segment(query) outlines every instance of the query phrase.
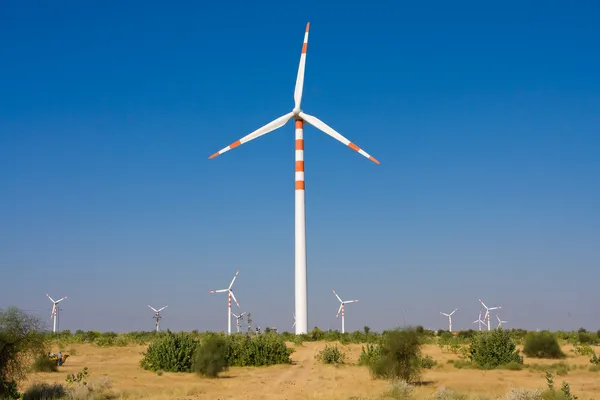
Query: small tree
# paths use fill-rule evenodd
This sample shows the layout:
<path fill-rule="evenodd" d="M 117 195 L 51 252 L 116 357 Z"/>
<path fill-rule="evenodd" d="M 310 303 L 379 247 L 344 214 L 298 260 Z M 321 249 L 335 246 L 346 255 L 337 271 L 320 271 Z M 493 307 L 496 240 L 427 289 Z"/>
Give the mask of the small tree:
<path fill-rule="evenodd" d="M 25 377 L 29 365 L 29 361 L 47 353 L 48 348 L 42 331 L 43 325 L 39 318 L 29 315 L 15 307 L 11 307 L 5 310 L 0 310 L 0 398 L 8 397 L 6 398 L 14 397 L 16 393 L 16 383 Z"/>
<path fill-rule="evenodd" d="M 501 329 L 498 329 L 493 331 L 475 335 L 472 339 L 469 350 L 469 358 L 480 367 L 484 369 L 492 369 L 499 366 L 513 363 L 522 364 L 524 359 L 519 355 L 519 351 L 511 338 L 509 333 Z"/>
<path fill-rule="evenodd" d="M 218 336 L 208 336 L 197 349 L 193 361 L 193 368 L 196 373 L 200 375 L 212 378 L 216 378 L 218 374 L 228 369 L 227 357 L 228 349 L 228 344 L 224 337 Z"/>
<path fill-rule="evenodd" d="M 389 331 L 383 336 L 377 352 L 377 357 L 369 363 L 369 367 L 373 376 L 392 380 L 397 379 L 401 379 L 410 382 L 416 381 L 420 378 L 421 358 L 421 336 L 415 330 L 409 329 L 403 330 L 397 329 L 393 331 Z"/>

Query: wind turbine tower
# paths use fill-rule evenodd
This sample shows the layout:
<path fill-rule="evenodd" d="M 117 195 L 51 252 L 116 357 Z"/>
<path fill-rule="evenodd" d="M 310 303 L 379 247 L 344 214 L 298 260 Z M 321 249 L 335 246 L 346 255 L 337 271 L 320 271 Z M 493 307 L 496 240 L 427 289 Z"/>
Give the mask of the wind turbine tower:
<path fill-rule="evenodd" d="M 233 293 L 231 289 L 239 273 L 239 270 L 238 270 L 232 280 L 228 288 L 226 289 L 215 290 L 211 290 L 210 293 L 216 293 L 227 292 L 228 294 L 228 334 L 231 334 L 231 318 L 232 314 L 231 309 L 231 301 L 232 297 L 238 307 L 239 308 L 240 308 L 239 304 Z"/>
<path fill-rule="evenodd" d="M 51 318 L 53 318 L 53 332 L 55 333 L 58 331 L 59 327 L 59 312 L 60 310 L 58 304 L 59 303 L 64 300 L 67 299 L 67 296 L 55 301 L 54 299 L 47 294 L 45 295 L 52 301 L 53 305 L 52 311 L 51 314 Z"/>
<path fill-rule="evenodd" d="M 440 314 L 441 314 L 448 317 L 449 321 L 449 332 L 452 332 L 452 315 L 459 309 L 455 309 L 455 310 L 448 314 L 446 313 L 440 312 Z"/>
<path fill-rule="evenodd" d="M 341 318 L 342 328 L 342 333 L 345 333 L 345 304 L 359 302 L 359 300 L 357 300 L 343 301 L 334 290 L 332 290 L 335 295 L 340 302 L 340 307 L 336 316 L 336 318 L 338 318 L 341 311 L 342 320 Z"/>
<path fill-rule="evenodd" d="M 297 316 L 296 334 L 302 334 L 307 333 L 308 326 L 307 311 L 307 276 L 306 241 L 305 190 L 304 135 L 304 123 L 306 122 L 365 157 L 378 164 L 377 160 L 356 145 L 319 119 L 303 112 L 300 107 L 302 98 L 305 70 L 307 47 L 310 23 L 307 23 L 303 42 L 294 94 L 294 107 L 292 111 L 270 122 L 210 156 L 209 158 L 214 158 L 230 150 L 279 128 L 283 126 L 291 119 L 295 119 L 295 312 Z"/>
<path fill-rule="evenodd" d="M 491 329 L 490 316 L 490 311 L 503 308 L 500 306 L 492 307 L 488 308 L 485 304 L 480 298 L 479 301 L 483 306 L 486 310 L 486 312 L 484 318 L 484 322 L 487 318 L 487 323 L 488 331 L 492 330 Z"/>
<path fill-rule="evenodd" d="M 160 312 L 169 306 L 165 306 L 157 310 L 151 306 L 149 305 L 147 306 L 155 313 L 153 317 L 154 320 L 155 318 L 155 328 L 157 333 L 159 330 L 159 322 L 162 317 L 160 316 Z"/>

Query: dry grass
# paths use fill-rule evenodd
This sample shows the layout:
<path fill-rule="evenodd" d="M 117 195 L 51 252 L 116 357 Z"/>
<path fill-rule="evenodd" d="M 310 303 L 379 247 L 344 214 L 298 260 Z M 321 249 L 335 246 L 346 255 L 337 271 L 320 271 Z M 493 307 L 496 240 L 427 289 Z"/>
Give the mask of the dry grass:
<path fill-rule="evenodd" d="M 386 382 L 371 379 L 367 368 L 351 365 L 334 366 L 319 364 L 314 357 L 316 353 L 324 348 L 327 343 L 319 342 L 298 346 L 292 356 L 295 364 L 270 367 L 248 368 L 232 368 L 219 379 L 204 379 L 192 374 L 165 373 L 161 376 L 139 368 L 139 361 L 146 346 L 115 347 L 103 348 L 90 345 L 73 345 L 76 351 L 58 373 L 34 373 L 23 386 L 35 381 L 64 383 L 64 379 L 68 373 L 77 373 L 87 366 L 90 372 L 89 382 L 109 380 L 114 392 L 120 394 L 121 398 L 142 399 L 283 399 L 346 400 L 352 396 L 368 399 L 376 399 L 389 388 Z M 446 361 L 450 359 L 457 359 L 457 355 L 442 352 L 437 345 L 428 345 L 423 348 L 423 352 L 438 361 L 438 366 L 423 372 L 424 385 L 415 388 L 413 395 L 416 399 L 429 397 L 440 387 L 451 388 L 456 391 L 492 399 L 504 394 L 512 387 L 525 388 L 545 388 L 544 371 L 531 371 L 526 368 L 520 371 L 457 369 Z M 570 346 L 563 346 L 564 351 L 570 356 L 563 362 L 574 366 L 585 365 L 569 371 L 568 376 L 554 376 L 558 387 L 563 379 L 570 383 L 572 392 L 581 399 L 600 398 L 600 372 L 588 372 L 589 357 L 573 356 Z M 358 361 L 361 345 L 339 346 L 348 356 L 349 363 Z M 538 360 L 526 359 L 524 363 L 543 365 L 557 363 L 553 360 Z"/>

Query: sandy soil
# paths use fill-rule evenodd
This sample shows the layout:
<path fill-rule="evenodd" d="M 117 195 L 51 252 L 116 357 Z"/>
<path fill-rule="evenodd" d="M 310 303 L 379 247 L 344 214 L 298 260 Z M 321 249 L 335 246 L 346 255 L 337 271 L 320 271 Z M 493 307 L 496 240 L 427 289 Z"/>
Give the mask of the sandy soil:
<path fill-rule="evenodd" d="M 388 383 L 371 378 L 366 368 L 353 365 L 333 366 L 319 364 L 313 357 L 327 344 L 320 342 L 298 345 L 292 356 L 294 365 L 253 368 L 232 368 L 218 379 L 205 379 L 192 374 L 165 373 L 161 376 L 139 368 L 139 361 L 146 346 L 138 346 L 102 348 L 91 345 L 74 345 L 66 348 L 66 353 L 72 353 L 66 364 L 56 373 L 32 373 L 23 387 L 35 381 L 64 383 L 67 373 L 76 373 L 87 366 L 90 372 L 89 382 L 109 379 L 115 392 L 123 398 L 140 399 L 271 399 L 276 400 L 309 399 L 346 400 L 354 396 L 363 399 L 375 399 L 388 389 Z M 414 398 L 428 398 L 441 386 L 473 395 L 494 398 L 503 394 L 512 387 L 545 389 L 544 372 L 525 369 L 518 371 L 457 369 L 446 361 L 459 358 L 454 354 L 443 352 L 435 344 L 423 347 L 423 352 L 438 361 L 438 366 L 423 372 L 424 385 L 416 388 L 414 392 Z M 565 346 L 564 350 L 569 356 L 564 362 L 574 367 L 566 376 L 555 376 L 556 387 L 564 380 L 570 383 L 572 392 L 581 399 L 600 398 L 600 372 L 589 372 L 589 357 L 574 357 L 571 346 Z M 349 363 L 358 361 L 361 345 L 341 346 L 348 356 Z M 558 361 L 526 359 L 525 364 L 552 364 Z"/>

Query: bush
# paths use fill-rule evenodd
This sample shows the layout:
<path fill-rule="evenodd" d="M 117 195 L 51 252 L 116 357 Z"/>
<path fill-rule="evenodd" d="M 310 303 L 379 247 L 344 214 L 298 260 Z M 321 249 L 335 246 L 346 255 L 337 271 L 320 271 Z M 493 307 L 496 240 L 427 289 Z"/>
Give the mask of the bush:
<path fill-rule="evenodd" d="M 503 396 L 498 400 L 542 400 L 542 391 L 538 389 L 534 389 L 512 388 Z"/>
<path fill-rule="evenodd" d="M 58 370 L 56 361 L 50 359 L 45 355 L 39 355 L 35 360 L 31 367 L 32 371 L 37 372 L 57 372 Z"/>
<path fill-rule="evenodd" d="M 471 361 L 477 364 L 480 368 L 487 369 L 492 369 L 506 364 L 513 363 L 523 364 L 523 360 L 511 338 L 509 333 L 501 329 L 497 329 L 486 333 L 474 336 L 470 345 L 469 352 L 469 357 Z"/>
<path fill-rule="evenodd" d="M 217 336 L 212 336 L 205 339 L 201 345 L 197 349 L 194 357 L 193 366 L 194 371 L 199 375 L 212 378 L 216 378 L 218 374 L 228 369 L 227 359 L 228 347 L 227 341 L 223 337 Z"/>
<path fill-rule="evenodd" d="M 563 358 L 565 357 L 555 336 L 550 331 L 544 331 L 540 332 L 529 332 L 525 337 L 523 353 L 529 357 L 542 358 Z"/>
<path fill-rule="evenodd" d="M 156 339 L 149 345 L 140 362 L 141 367 L 145 369 L 154 371 L 161 370 L 169 372 L 191 372 L 194 353 L 198 345 L 197 339 L 188 333 L 182 332 L 174 334 L 169 332 L 169 333 Z"/>
<path fill-rule="evenodd" d="M 363 365 L 367 366 L 371 364 L 379 358 L 379 346 L 372 344 L 366 344 L 366 347 L 364 344 L 362 347 L 358 362 L 358 365 Z"/>
<path fill-rule="evenodd" d="M 55 384 L 41 383 L 34 383 L 23 393 L 22 400 L 50 400 L 59 399 L 63 398 L 67 394 L 64 387 L 60 384 L 56 383 Z"/>
<path fill-rule="evenodd" d="M 345 362 L 346 356 L 336 345 L 326 345 L 326 347 L 315 356 L 316 359 L 325 364 L 342 364 Z"/>
<path fill-rule="evenodd" d="M 230 366 L 264 366 L 280 364 L 288 364 L 292 362 L 290 356 L 294 350 L 287 348 L 283 336 L 276 334 L 262 334 L 257 336 L 241 335 L 230 335 L 226 337 L 228 344 L 227 364 Z"/>
<path fill-rule="evenodd" d="M 434 367 L 437 363 L 432 357 L 428 356 L 423 356 L 425 357 L 421 358 L 421 367 L 426 369 L 430 369 Z"/>
<path fill-rule="evenodd" d="M 382 339 L 378 351 L 379 355 L 369 366 L 372 375 L 377 378 L 396 379 L 400 379 L 409 382 L 413 382 L 419 379 L 421 364 L 420 349 L 421 343 L 420 336 L 415 330 L 409 329 L 405 330 L 396 329 L 396 330 L 387 332 Z"/>

